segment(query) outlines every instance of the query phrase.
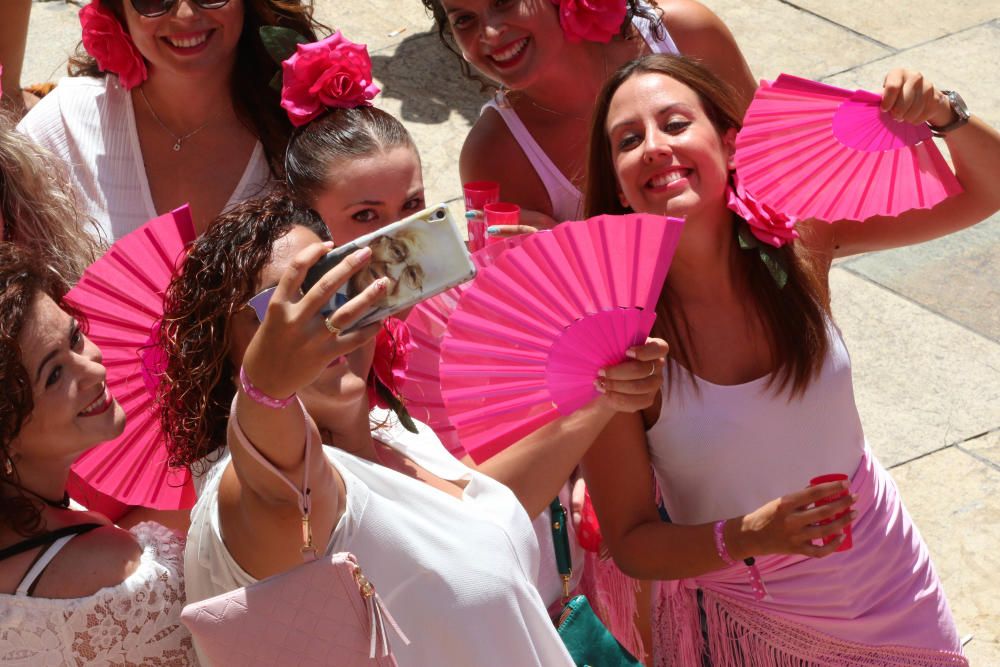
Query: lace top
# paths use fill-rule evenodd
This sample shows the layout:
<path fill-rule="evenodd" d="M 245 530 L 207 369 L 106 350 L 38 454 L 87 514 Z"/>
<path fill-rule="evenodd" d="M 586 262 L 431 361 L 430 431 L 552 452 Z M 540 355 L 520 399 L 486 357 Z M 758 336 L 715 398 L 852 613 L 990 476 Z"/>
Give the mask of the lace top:
<path fill-rule="evenodd" d="M 104 588 L 89 597 L 69 599 L 52 599 L 0 594 L 0 666 L 60 667 L 64 665 L 113 666 L 119 667 L 146 666 L 181 667 L 197 664 L 190 635 L 179 619 L 184 602 L 184 590 L 182 576 L 183 538 L 159 524 L 146 521 L 131 529 L 143 551 L 138 568 L 118 586 Z"/>

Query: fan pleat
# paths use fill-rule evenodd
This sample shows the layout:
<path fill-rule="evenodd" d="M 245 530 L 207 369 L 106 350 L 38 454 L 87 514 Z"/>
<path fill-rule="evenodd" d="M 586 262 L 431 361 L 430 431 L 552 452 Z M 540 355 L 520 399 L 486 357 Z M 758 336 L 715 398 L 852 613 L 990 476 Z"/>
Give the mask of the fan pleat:
<path fill-rule="evenodd" d="M 800 219 L 814 218 L 831 221 L 842 219 L 864 220 L 875 215 L 893 216 L 914 208 L 930 208 L 961 188 L 931 139 L 927 126 L 898 122 L 880 108 L 880 96 L 864 91 L 849 91 L 782 74 L 774 83 L 760 86 L 746 115 L 743 128 L 737 136 L 735 162 L 742 185 L 759 202 L 790 217 Z"/>
<path fill-rule="evenodd" d="M 645 340 L 655 318 L 654 308 L 684 223 L 680 220 L 641 215 L 605 216 L 560 225 L 551 232 L 533 235 L 485 269 L 468 287 L 448 321 L 448 329 L 440 345 L 441 394 L 450 420 L 467 452 L 480 462 L 528 434 L 528 424 L 536 428 L 597 398 L 594 383 L 598 369 L 624 361 L 626 348 Z"/>
<path fill-rule="evenodd" d="M 154 220 L 116 242 L 111 249 L 88 269 L 66 299 L 85 316 L 90 328 L 87 335 L 102 351 L 109 390 L 125 411 L 127 418 L 125 431 L 116 439 L 89 450 L 74 463 L 71 488 L 84 501 L 108 497 L 119 503 L 163 509 L 188 509 L 194 504 L 194 492 L 188 471 L 169 469 L 165 442 L 151 392 L 143 370 L 146 347 L 151 345 L 162 311 L 163 293 L 176 267 L 183 258 L 185 246 L 195 238 L 189 211 L 185 207 Z"/>

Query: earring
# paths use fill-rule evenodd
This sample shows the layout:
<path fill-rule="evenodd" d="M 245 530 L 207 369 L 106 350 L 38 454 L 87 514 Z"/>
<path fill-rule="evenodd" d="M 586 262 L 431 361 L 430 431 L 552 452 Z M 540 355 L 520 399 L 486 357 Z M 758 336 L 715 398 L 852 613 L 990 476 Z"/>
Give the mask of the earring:
<path fill-rule="evenodd" d="M 14 471 L 12 459 L 9 456 L 5 458 L 4 467 L 3 471 L 5 476 L 12 476 Z"/>

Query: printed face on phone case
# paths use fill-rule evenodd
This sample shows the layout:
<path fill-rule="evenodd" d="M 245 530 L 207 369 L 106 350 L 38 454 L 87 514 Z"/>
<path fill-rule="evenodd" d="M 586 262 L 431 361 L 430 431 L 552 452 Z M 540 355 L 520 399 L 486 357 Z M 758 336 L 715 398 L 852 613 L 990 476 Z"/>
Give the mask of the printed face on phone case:
<path fill-rule="evenodd" d="M 419 261 L 421 246 L 421 234 L 415 230 L 403 230 L 391 236 L 385 236 L 375 239 L 370 245 L 372 256 L 367 266 L 352 278 L 352 287 L 358 293 L 380 277 L 388 277 L 392 281 L 380 305 L 384 307 L 391 307 L 398 303 L 402 303 L 421 293 L 424 286 L 425 272 Z"/>

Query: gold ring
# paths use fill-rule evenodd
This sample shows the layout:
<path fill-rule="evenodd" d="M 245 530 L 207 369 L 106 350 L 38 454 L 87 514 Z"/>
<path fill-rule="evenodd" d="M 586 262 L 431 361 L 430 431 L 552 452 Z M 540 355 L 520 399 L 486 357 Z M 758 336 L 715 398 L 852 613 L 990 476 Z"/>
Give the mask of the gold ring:
<path fill-rule="evenodd" d="M 651 362 L 651 369 L 649 373 L 646 377 L 646 378 L 651 377 L 655 374 L 656 369 L 656 365 L 655 362 Z"/>
<path fill-rule="evenodd" d="M 341 329 L 333 324 L 332 319 L 334 314 L 332 314 L 324 319 L 325 326 L 330 333 L 334 336 L 338 336 L 342 333 Z"/>

